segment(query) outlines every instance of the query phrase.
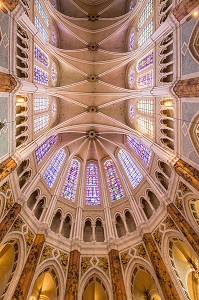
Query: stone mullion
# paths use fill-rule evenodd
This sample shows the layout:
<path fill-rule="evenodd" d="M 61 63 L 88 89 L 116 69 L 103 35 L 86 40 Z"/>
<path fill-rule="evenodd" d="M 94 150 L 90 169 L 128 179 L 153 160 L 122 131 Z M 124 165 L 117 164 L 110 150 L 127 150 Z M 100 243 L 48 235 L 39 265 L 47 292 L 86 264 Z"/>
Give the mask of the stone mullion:
<path fill-rule="evenodd" d="M 165 299 L 180 300 L 182 300 L 181 299 L 176 290 L 174 283 L 173 283 L 168 271 L 163 260 L 159 251 L 151 234 L 152 233 L 145 233 L 143 237 L 143 240 L 147 250 L 149 256 L 153 267 L 157 277 L 163 294 L 165 298 Z"/>
<path fill-rule="evenodd" d="M 77 300 L 78 298 L 78 292 L 79 278 L 80 260 L 80 252 L 76 250 L 75 250 L 70 253 L 70 255 L 69 264 L 67 277 L 66 286 L 65 296 L 65 300 Z"/>
<path fill-rule="evenodd" d="M 31 285 L 32 280 L 34 276 L 37 265 L 45 242 L 45 238 L 43 234 L 37 234 L 25 264 L 21 275 L 14 293 L 11 299 L 12 300 L 27 300 L 28 298 L 29 289 Z"/>
<path fill-rule="evenodd" d="M 4 238 L 11 227 L 19 214 L 21 210 L 21 205 L 17 203 L 16 202 L 8 212 L 2 221 L 1 220 L 0 227 L 0 243 L 2 242 L 3 238 Z"/>
<path fill-rule="evenodd" d="M 167 207 L 167 211 L 175 223 L 182 233 L 193 249 L 198 256 L 199 258 L 199 236 L 190 225 L 184 217 L 172 202 Z"/>
<path fill-rule="evenodd" d="M 121 264 L 119 256 L 119 252 L 116 250 L 112 249 L 109 253 L 109 258 L 111 274 L 112 284 L 113 296 L 114 300 L 127 300 L 126 292 L 124 283 L 122 271 Z"/>
<path fill-rule="evenodd" d="M 185 162 L 181 159 L 180 159 L 175 163 L 174 168 L 177 174 L 183 178 L 185 180 L 198 191 L 199 191 L 199 171 L 187 163 Z"/>

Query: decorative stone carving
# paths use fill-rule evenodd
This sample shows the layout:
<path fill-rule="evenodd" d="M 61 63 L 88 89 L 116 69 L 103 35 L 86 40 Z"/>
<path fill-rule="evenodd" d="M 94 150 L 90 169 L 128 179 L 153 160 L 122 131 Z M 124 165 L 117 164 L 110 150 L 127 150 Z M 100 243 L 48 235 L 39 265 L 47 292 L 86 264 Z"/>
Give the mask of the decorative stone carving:
<path fill-rule="evenodd" d="M 9 211 L 0 224 L 0 242 L 1 242 L 9 230 L 19 214 L 21 210 L 21 205 L 17 203 L 15 203 L 11 209 Z"/>
<path fill-rule="evenodd" d="M 88 20 L 90 20 L 94 22 L 95 21 L 99 19 L 99 15 L 93 14 L 94 15 L 89 14 L 88 16 Z"/>
<path fill-rule="evenodd" d="M 180 298 L 178 294 L 167 270 L 163 260 L 152 236 L 151 233 L 145 233 L 143 237 L 143 240 L 145 244 L 146 248 L 155 272 L 157 276 L 160 285 L 165 299 L 180 300 Z"/>
<path fill-rule="evenodd" d="M 128 253 L 128 251 L 124 251 L 126 252 L 121 253 L 121 259 L 123 270 L 125 271 L 127 267 L 129 262 L 130 262 L 131 258 L 131 257 Z"/>
<path fill-rule="evenodd" d="M 51 258 L 53 256 L 52 253 L 53 247 L 49 246 L 51 245 L 45 244 L 45 246 L 44 246 L 40 260 L 40 263 L 47 259 L 47 258 Z"/>
<path fill-rule="evenodd" d="M 162 241 L 163 234 L 164 233 L 160 232 L 159 228 L 158 228 L 154 231 L 153 236 L 159 248 L 160 249 L 161 249 Z"/>
<path fill-rule="evenodd" d="M 186 97 L 199 97 L 199 77 L 195 77 L 197 78 L 193 78 L 184 80 L 179 80 L 175 85 L 173 88 L 173 90 L 175 93 L 179 98 Z"/>
<path fill-rule="evenodd" d="M 1 0 L 1 1 L 6 8 L 11 11 L 13 11 L 18 4 L 19 2 L 19 0 Z"/>
<path fill-rule="evenodd" d="M 80 261 L 80 253 L 76 250 L 75 250 L 70 253 L 69 265 L 66 287 L 65 300 L 77 300 L 78 292 L 79 275 Z"/>
<path fill-rule="evenodd" d="M 142 243 L 138 245 L 134 248 L 137 249 L 136 254 L 136 255 L 141 257 L 147 260 L 148 260 L 148 256 L 145 248 L 143 244 Z"/>
<path fill-rule="evenodd" d="M 99 79 L 100 78 L 96 75 L 88 75 L 87 78 L 88 81 L 91 82 L 97 82 Z"/>
<path fill-rule="evenodd" d="M 15 79 L 11 74 L 7 74 L 2 72 L 0 72 L 0 92 L 6 92 L 11 93 L 17 85 L 17 81 Z"/>
<path fill-rule="evenodd" d="M 22 228 L 24 224 L 23 220 L 19 217 L 18 217 L 14 223 L 11 229 L 11 231 L 22 231 Z"/>
<path fill-rule="evenodd" d="M 64 272 L 65 274 L 67 270 L 68 261 L 68 257 L 67 253 L 66 253 L 62 251 L 60 251 L 60 255 L 58 259 L 58 260 L 60 263 Z"/>
<path fill-rule="evenodd" d="M 98 257 L 99 261 L 99 268 L 101 268 L 109 277 L 109 268 L 108 257 Z"/>
<path fill-rule="evenodd" d="M 38 261 L 41 254 L 45 239 L 43 234 L 37 234 L 35 238 L 34 242 L 29 254 L 26 262 L 19 280 L 13 296 L 10 300 L 26 300 L 28 295 L 29 289 L 36 269 Z"/>
<path fill-rule="evenodd" d="M 27 248 L 26 247 L 27 251 L 28 252 L 30 248 L 33 243 L 35 235 L 28 229 L 28 233 L 25 235 L 25 239 Z"/>
<path fill-rule="evenodd" d="M 114 300 L 125 300 L 127 299 L 124 284 L 123 278 L 121 265 L 119 256 L 119 252 L 116 250 L 112 249 L 109 253 L 109 257 L 111 274 L 112 282 L 113 294 Z"/>
<path fill-rule="evenodd" d="M 199 191 L 199 171 L 197 170 L 193 167 L 187 163 L 180 159 L 175 163 L 174 168 L 177 174 L 180 176 L 185 180 L 197 190 Z M 199 94 L 199 89 L 198 91 L 198 96 Z"/>
<path fill-rule="evenodd" d="M 88 49 L 88 50 L 93 51 L 98 51 L 99 47 L 100 46 L 96 43 L 90 43 L 87 45 Z"/>
<path fill-rule="evenodd" d="M 9 158 L 4 161 L 5 162 L 0 163 L 0 181 L 6 178 L 17 166 L 16 162 L 10 157 Z"/>
<path fill-rule="evenodd" d="M 198 6 L 198 0 L 183 0 L 173 9 L 173 13 L 177 20 L 180 21 L 187 15 L 195 8 Z"/>
<path fill-rule="evenodd" d="M 81 275 L 83 275 L 91 266 L 90 262 L 91 258 L 92 257 L 82 257 L 81 260 Z"/>
<path fill-rule="evenodd" d="M 163 222 L 166 226 L 166 229 L 171 229 L 178 230 L 175 225 L 174 221 L 172 220 L 170 216 L 167 216 Z"/>

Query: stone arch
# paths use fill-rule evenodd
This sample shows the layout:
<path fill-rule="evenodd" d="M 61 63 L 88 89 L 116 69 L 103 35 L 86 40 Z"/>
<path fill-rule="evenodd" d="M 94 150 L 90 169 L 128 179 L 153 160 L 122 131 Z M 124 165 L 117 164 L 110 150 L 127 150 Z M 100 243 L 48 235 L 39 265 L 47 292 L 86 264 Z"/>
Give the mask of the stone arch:
<path fill-rule="evenodd" d="M 0 221 L 3 216 L 3 214 L 6 204 L 6 198 L 5 194 L 1 193 L 0 194 Z"/>
<path fill-rule="evenodd" d="M 83 238 L 84 242 L 92 242 L 93 237 L 92 224 L 92 219 L 88 218 L 86 218 L 84 223 L 83 234 Z"/>
<path fill-rule="evenodd" d="M 197 113 L 192 119 L 190 123 L 189 132 L 190 137 L 195 150 L 196 150 L 196 151 L 199 156 L 199 113 Z M 198 32 L 199 34 L 199 30 L 198 28 Z"/>

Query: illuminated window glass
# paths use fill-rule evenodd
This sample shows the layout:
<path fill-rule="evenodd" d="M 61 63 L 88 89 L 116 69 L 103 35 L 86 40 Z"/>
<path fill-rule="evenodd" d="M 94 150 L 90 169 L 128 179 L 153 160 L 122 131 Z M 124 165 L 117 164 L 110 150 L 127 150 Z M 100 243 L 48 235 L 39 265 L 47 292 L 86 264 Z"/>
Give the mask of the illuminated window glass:
<path fill-rule="evenodd" d="M 55 118 L 57 110 L 57 106 L 55 100 L 52 105 L 52 114 L 53 118 Z"/>
<path fill-rule="evenodd" d="M 51 163 L 45 172 L 43 176 L 43 178 L 49 186 L 50 187 L 52 187 L 55 181 L 63 163 L 66 156 L 66 154 L 64 150 L 62 149 L 60 150 L 59 150 L 53 158 L 52 162 Z"/>
<path fill-rule="evenodd" d="M 35 61 L 36 61 L 42 64 L 43 66 L 48 67 L 49 65 L 49 59 L 47 54 L 39 47 L 35 44 L 34 49 L 34 55 Z"/>
<path fill-rule="evenodd" d="M 120 181 L 117 174 L 115 167 L 112 160 L 107 160 L 104 164 L 105 170 L 106 172 L 106 176 L 110 193 L 112 201 L 115 201 L 120 199 L 123 198 L 124 195 L 123 190 L 121 186 Z"/>
<path fill-rule="evenodd" d="M 148 0 L 145 7 L 140 15 L 140 17 L 138 19 L 138 30 L 142 27 L 145 22 L 151 14 L 153 11 L 153 0 Z"/>
<path fill-rule="evenodd" d="M 48 85 L 48 73 L 44 70 L 36 66 L 34 66 L 34 78 L 35 82 L 40 83 L 38 84 Z"/>
<path fill-rule="evenodd" d="M 131 66 L 129 72 L 129 76 L 128 80 L 129 84 L 129 88 L 133 88 L 135 80 L 135 75 L 134 68 L 135 67 Z"/>
<path fill-rule="evenodd" d="M 137 168 L 133 162 L 131 158 L 127 152 L 123 149 L 122 149 L 118 152 L 118 156 L 126 173 L 133 188 L 134 188 L 139 184 L 143 177 L 142 176 L 142 175 Z"/>
<path fill-rule="evenodd" d="M 38 147 L 36 148 L 35 153 L 37 163 L 40 163 L 42 160 L 51 149 L 56 143 L 58 141 L 58 137 L 56 136 L 52 136 L 50 137 Z"/>
<path fill-rule="evenodd" d="M 139 112 L 144 114 L 151 115 L 153 114 L 153 100 L 151 99 L 141 99 L 143 100 L 138 100 L 137 107 Z"/>
<path fill-rule="evenodd" d="M 130 2 L 130 3 L 129 9 L 132 10 L 135 6 L 135 2 L 137 1 L 133 0 Z"/>
<path fill-rule="evenodd" d="M 80 165 L 79 161 L 75 159 L 73 159 L 71 163 L 68 171 L 66 180 L 62 193 L 62 197 L 63 197 L 73 202 L 75 201 L 75 197 L 77 186 L 79 173 Z"/>
<path fill-rule="evenodd" d="M 138 89 L 141 89 L 147 87 L 151 87 L 153 84 L 153 70 L 150 71 L 145 73 L 139 76 L 138 75 L 137 81 L 137 85 Z"/>
<path fill-rule="evenodd" d="M 34 112 L 41 112 L 47 110 L 48 110 L 49 106 L 49 99 L 48 97 L 44 97 L 40 96 L 42 97 L 34 97 Z"/>
<path fill-rule="evenodd" d="M 130 34 L 129 43 L 129 50 L 132 51 L 134 47 L 135 37 L 135 33 L 133 28 Z"/>
<path fill-rule="evenodd" d="M 34 132 L 35 134 L 47 127 L 49 123 L 49 115 L 47 114 L 45 115 L 41 115 L 34 118 Z"/>
<path fill-rule="evenodd" d="M 53 86 L 55 86 L 57 82 L 57 73 L 56 66 L 57 65 L 53 64 L 51 70 L 51 78 Z"/>
<path fill-rule="evenodd" d="M 41 34 L 45 41 L 47 42 L 49 41 L 49 37 L 48 33 L 41 22 L 37 16 L 35 16 L 35 26 L 40 34 Z"/>
<path fill-rule="evenodd" d="M 152 18 L 149 22 L 141 31 L 138 38 L 138 47 L 140 47 L 142 45 L 149 39 L 153 32 L 153 22 Z"/>
<path fill-rule="evenodd" d="M 148 149 L 145 145 L 135 138 L 128 135 L 127 136 L 127 142 L 130 147 L 131 147 L 147 166 L 149 165 L 152 153 L 150 149 Z"/>
<path fill-rule="evenodd" d="M 153 50 L 149 52 L 140 59 L 138 60 L 136 68 L 138 72 L 140 72 L 145 69 L 152 65 L 153 65 L 154 59 L 154 54 Z"/>
<path fill-rule="evenodd" d="M 98 171 L 98 167 L 96 163 L 88 163 L 86 169 L 86 205 L 99 205 L 100 203 L 100 197 L 99 186 Z"/>
<path fill-rule="evenodd" d="M 49 25 L 49 20 L 47 15 L 44 9 L 39 0 L 35 0 L 35 4 L 38 11 L 43 20 L 48 27 Z"/>
<path fill-rule="evenodd" d="M 51 35 L 52 39 L 52 45 L 55 46 L 57 45 L 57 41 L 56 32 L 54 31 L 52 31 L 52 37 Z"/>
<path fill-rule="evenodd" d="M 138 130 L 139 130 L 144 133 L 148 134 L 152 136 L 153 134 L 153 122 L 147 118 L 140 116 L 139 115 L 137 122 L 138 120 Z"/>
<path fill-rule="evenodd" d="M 129 109 L 129 113 L 130 119 L 133 119 L 135 116 L 135 111 L 134 106 L 135 105 L 131 104 Z"/>

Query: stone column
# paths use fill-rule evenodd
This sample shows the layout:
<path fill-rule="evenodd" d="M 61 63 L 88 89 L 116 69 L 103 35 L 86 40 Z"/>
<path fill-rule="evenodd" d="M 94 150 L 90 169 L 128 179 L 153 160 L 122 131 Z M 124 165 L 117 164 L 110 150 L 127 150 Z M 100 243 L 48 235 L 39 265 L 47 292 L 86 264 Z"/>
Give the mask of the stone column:
<path fill-rule="evenodd" d="M 80 260 L 80 255 L 79 251 L 75 250 L 70 253 L 69 265 L 67 279 L 65 296 L 65 300 L 77 300 L 78 298 L 78 290 L 79 278 Z"/>
<path fill-rule="evenodd" d="M 109 253 L 110 268 L 111 272 L 112 284 L 113 294 L 114 300 L 127 300 L 126 294 L 123 277 L 122 272 L 122 270 L 119 256 L 119 252 L 116 250 L 112 249 Z"/>
<path fill-rule="evenodd" d="M 197 170 L 193 167 L 187 163 L 185 162 L 181 159 L 180 159 L 174 164 L 174 168 L 177 174 L 180 176 L 196 189 L 198 192 L 199 190 L 199 171 Z"/>
<path fill-rule="evenodd" d="M 43 234 L 37 234 L 25 264 L 21 275 L 16 288 L 14 294 L 11 299 L 12 300 L 26 300 L 29 298 L 27 298 L 31 284 L 34 275 L 42 250 L 45 240 L 45 238 Z"/>
<path fill-rule="evenodd" d="M 199 236 L 189 224 L 184 217 L 172 202 L 167 206 L 167 210 L 171 217 L 175 223 L 187 240 L 191 246 L 198 256 L 199 256 Z"/>
<path fill-rule="evenodd" d="M 165 299 L 170 300 L 170 299 L 175 300 L 180 300 L 180 296 L 178 294 L 172 281 L 168 271 L 167 270 L 164 262 L 156 245 L 151 234 L 152 233 L 145 233 L 143 237 L 144 242 L 149 256 L 155 272 L 161 288 Z"/>
<path fill-rule="evenodd" d="M 183 0 L 173 9 L 173 13 L 177 20 L 180 21 L 187 15 L 195 8 L 198 6 L 198 0 Z"/>
<path fill-rule="evenodd" d="M 8 158 L 4 161 L 1 163 L 0 164 L 0 181 L 4 179 L 17 167 L 17 163 L 10 157 Z"/>
<path fill-rule="evenodd" d="M 2 221 L 1 220 L 0 227 L 0 243 L 1 243 L 3 239 L 6 235 L 9 230 L 19 214 L 21 210 L 21 205 L 17 203 L 16 202 L 8 212 Z"/>
<path fill-rule="evenodd" d="M 0 73 L 0 92 L 6 92 L 11 93 L 17 85 L 17 82 L 14 77 L 10 74 L 5 73 L 1 72 Z M 12 2 L 11 0 L 10 2 Z"/>
<path fill-rule="evenodd" d="M 175 93 L 179 98 L 186 97 L 199 97 L 199 77 L 195 77 L 197 78 L 193 78 L 184 80 L 179 80 L 175 85 L 173 88 L 173 90 Z"/>

